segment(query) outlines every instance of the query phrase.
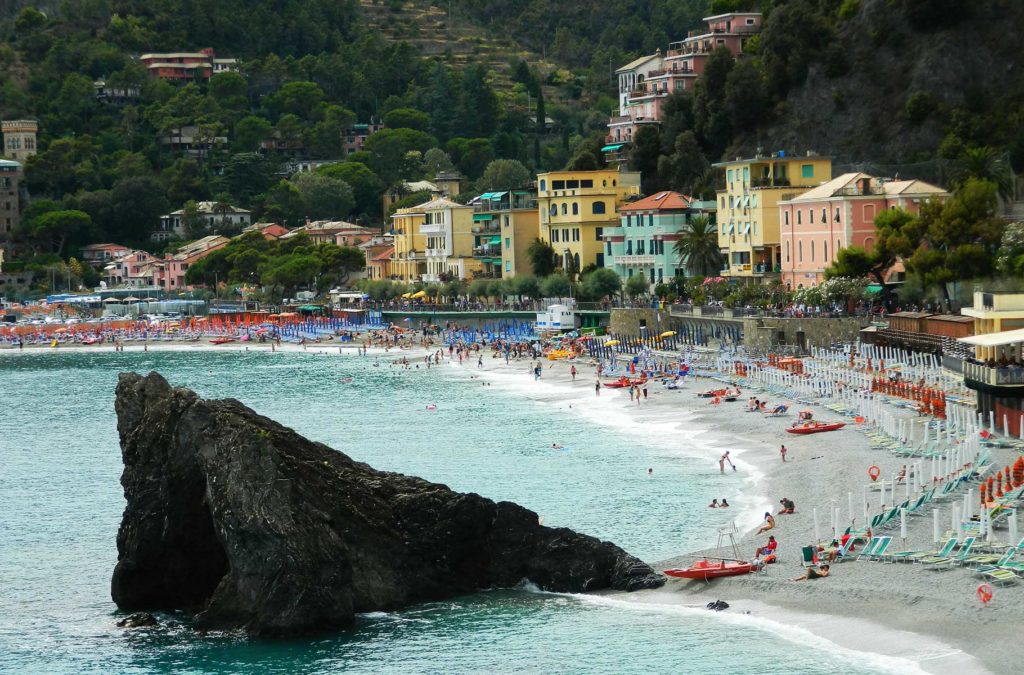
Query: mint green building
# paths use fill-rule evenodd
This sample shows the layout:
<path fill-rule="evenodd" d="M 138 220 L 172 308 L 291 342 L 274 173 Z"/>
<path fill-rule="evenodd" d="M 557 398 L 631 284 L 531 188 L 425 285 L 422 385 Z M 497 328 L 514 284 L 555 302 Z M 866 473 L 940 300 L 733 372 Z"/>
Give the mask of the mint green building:
<path fill-rule="evenodd" d="M 660 192 L 623 206 L 618 209 L 620 223 L 617 228 L 606 228 L 603 233 L 605 247 L 606 265 L 610 267 L 624 280 L 636 275 L 644 275 L 652 287 L 679 274 L 685 275 L 685 265 L 674 251 L 675 242 L 679 239 L 679 234 L 696 215 L 708 215 L 714 223 L 716 201 L 700 201 L 676 192 Z"/>

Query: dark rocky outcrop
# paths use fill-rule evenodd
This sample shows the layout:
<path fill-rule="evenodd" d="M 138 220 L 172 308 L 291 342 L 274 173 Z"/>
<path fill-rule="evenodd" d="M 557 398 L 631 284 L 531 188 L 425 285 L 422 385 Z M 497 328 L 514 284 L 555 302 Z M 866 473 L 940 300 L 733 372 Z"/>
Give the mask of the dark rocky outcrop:
<path fill-rule="evenodd" d="M 136 612 L 116 622 L 116 627 L 129 628 L 157 627 L 159 624 L 157 620 L 150 612 Z"/>
<path fill-rule="evenodd" d="M 350 626 L 355 613 L 389 609 L 495 587 L 510 587 L 526 579 L 546 590 L 572 592 L 611 588 L 630 590 L 660 586 L 664 580 L 649 567 L 612 544 L 565 529 L 539 526 L 537 514 L 515 504 L 454 492 L 445 486 L 399 474 L 378 471 L 257 414 L 234 400 L 204 400 L 190 390 L 173 388 L 157 373 L 145 376 L 121 374 L 115 403 L 125 469 L 121 479 L 127 502 L 117 541 L 119 559 L 112 578 L 112 599 L 125 611 L 186 609 L 195 613 L 195 626 L 205 629 L 244 628 L 255 634 L 286 635 Z"/>

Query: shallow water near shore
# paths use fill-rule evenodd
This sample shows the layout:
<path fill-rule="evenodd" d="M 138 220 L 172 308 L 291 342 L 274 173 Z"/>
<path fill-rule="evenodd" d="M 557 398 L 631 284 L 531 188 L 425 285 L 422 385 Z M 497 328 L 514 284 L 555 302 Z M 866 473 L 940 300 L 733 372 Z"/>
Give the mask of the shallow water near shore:
<path fill-rule="evenodd" d="M 753 672 L 784 664 L 786 672 L 906 672 L 912 662 L 841 650 L 802 631 L 686 607 L 519 591 L 496 591 L 359 619 L 357 629 L 335 637 L 281 642 L 252 641 L 237 635 L 198 636 L 169 616 L 161 629 L 127 632 L 113 627 L 116 609 L 109 597 L 109 580 L 116 558 L 115 535 L 124 506 L 113 394 L 118 371 L 159 371 L 174 385 L 191 387 L 205 397 L 235 397 L 255 410 L 380 469 L 400 471 L 494 498 L 512 500 L 538 512 L 548 525 L 568 527 L 612 541 L 645 560 L 659 560 L 710 544 L 723 514 L 704 508 L 711 496 L 727 496 L 738 513 L 750 507 L 742 493 L 745 478 L 719 472 L 694 454 L 702 437 L 683 434 L 673 447 L 672 426 L 652 423 L 647 430 L 595 422 L 601 408 L 568 409 L 569 402 L 587 390 L 561 397 L 553 390 L 523 396 L 532 379 L 505 374 L 475 378 L 471 368 L 391 368 L 388 357 L 303 353 L 148 352 L 39 354 L 0 358 L 0 647 L 0 671 L 27 672 L 392 672 Z M 614 414 L 619 399 L 606 396 L 606 417 Z"/>

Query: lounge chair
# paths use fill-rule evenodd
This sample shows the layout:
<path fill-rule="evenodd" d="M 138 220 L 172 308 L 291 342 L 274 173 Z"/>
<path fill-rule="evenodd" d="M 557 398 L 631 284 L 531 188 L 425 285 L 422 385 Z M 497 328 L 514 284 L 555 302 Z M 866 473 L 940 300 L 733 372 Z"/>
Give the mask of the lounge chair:
<path fill-rule="evenodd" d="M 972 536 L 968 536 L 963 541 L 958 552 L 955 556 L 934 556 L 922 558 L 917 561 L 927 569 L 947 569 L 966 560 L 970 555 L 976 538 Z"/>
<path fill-rule="evenodd" d="M 943 546 L 937 551 L 904 551 L 892 553 L 887 556 L 889 562 L 911 562 L 928 557 L 948 557 L 957 545 L 958 539 L 954 537 L 947 540 Z"/>
<path fill-rule="evenodd" d="M 998 585 L 1006 585 L 1018 583 L 1019 579 L 1016 573 L 1006 569 L 997 569 L 984 573 L 984 578 Z"/>
<path fill-rule="evenodd" d="M 1007 564 L 1010 564 L 1017 551 L 1014 549 L 1006 552 L 1003 556 L 999 557 L 987 555 L 977 556 L 973 556 L 965 561 L 965 565 L 976 565 L 973 572 L 978 576 L 982 576 L 986 573 L 1000 569 L 1006 569 Z M 989 558 L 995 558 L 995 560 L 986 560 Z"/>
<path fill-rule="evenodd" d="M 892 540 L 892 536 L 883 536 L 878 537 L 879 543 L 875 548 L 868 556 L 868 561 L 881 561 L 887 550 Z"/>
<path fill-rule="evenodd" d="M 801 550 L 802 559 L 800 564 L 804 567 L 810 567 L 818 565 L 816 546 L 804 546 Z"/>

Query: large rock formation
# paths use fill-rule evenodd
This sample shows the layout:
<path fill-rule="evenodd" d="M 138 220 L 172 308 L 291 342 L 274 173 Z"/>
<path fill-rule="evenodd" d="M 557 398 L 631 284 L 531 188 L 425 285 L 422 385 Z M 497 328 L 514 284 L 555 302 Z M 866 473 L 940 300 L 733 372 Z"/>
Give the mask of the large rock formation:
<path fill-rule="evenodd" d="M 119 559 L 112 578 L 112 598 L 122 610 L 184 609 L 193 612 L 199 628 L 244 628 L 256 634 L 293 634 L 349 626 L 355 613 L 389 609 L 489 588 L 514 586 L 525 578 L 546 590 L 574 592 L 609 588 L 631 590 L 660 586 L 664 581 L 651 568 L 612 544 L 565 529 L 539 526 L 537 514 L 510 502 L 494 502 L 475 494 L 461 494 L 418 478 L 379 471 L 300 435 L 232 400 L 204 400 L 190 390 L 171 387 L 158 373 L 145 376 L 121 374 L 115 403 L 124 464 L 122 482 L 127 502 L 117 541 Z"/>

